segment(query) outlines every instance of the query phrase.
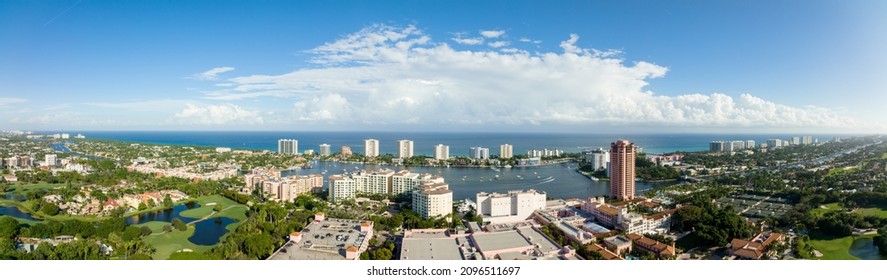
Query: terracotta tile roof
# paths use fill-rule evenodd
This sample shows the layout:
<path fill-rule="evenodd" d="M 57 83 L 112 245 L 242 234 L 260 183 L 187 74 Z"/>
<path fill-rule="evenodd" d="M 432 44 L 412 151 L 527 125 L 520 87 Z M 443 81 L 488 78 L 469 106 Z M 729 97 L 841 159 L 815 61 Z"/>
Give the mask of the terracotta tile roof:
<path fill-rule="evenodd" d="M 360 249 L 357 247 L 353 246 L 349 246 L 346 250 L 349 252 L 356 252 Z"/>
<path fill-rule="evenodd" d="M 741 249 L 734 251 L 734 253 L 732 254 L 742 257 L 752 259 L 760 259 L 763 254 L 762 252 L 756 250 L 748 249 Z"/>
<path fill-rule="evenodd" d="M 614 253 L 596 244 L 592 244 L 587 246 L 586 245 L 586 249 L 590 251 L 599 252 L 605 260 L 621 260 L 623 259 Z"/>
<path fill-rule="evenodd" d="M 731 248 L 734 250 L 738 250 L 744 247 L 749 243 L 751 243 L 749 241 L 735 238 L 731 241 Z"/>
<path fill-rule="evenodd" d="M 769 237 L 763 242 L 763 246 L 765 247 L 769 247 L 770 244 L 775 241 L 781 240 L 783 239 L 783 235 L 778 233 L 771 233 Z"/>
<path fill-rule="evenodd" d="M 644 236 L 636 234 L 629 234 L 625 235 L 634 243 L 638 244 L 642 248 L 652 251 L 657 254 L 662 255 L 676 255 L 676 249 L 672 246 L 668 244 L 662 243 Z"/>

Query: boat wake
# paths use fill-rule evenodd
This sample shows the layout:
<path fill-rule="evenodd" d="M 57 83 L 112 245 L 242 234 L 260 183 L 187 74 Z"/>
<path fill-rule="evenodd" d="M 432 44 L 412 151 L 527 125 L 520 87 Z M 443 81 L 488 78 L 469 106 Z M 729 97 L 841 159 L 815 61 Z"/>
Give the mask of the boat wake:
<path fill-rule="evenodd" d="M 549 176 L 547 177 L 542 179 L 536 182 L 527 185 L 521 186 L 522 188 L 533 187 L 542 185 L 550 183 L 556 180 L 553 176 Z"/>

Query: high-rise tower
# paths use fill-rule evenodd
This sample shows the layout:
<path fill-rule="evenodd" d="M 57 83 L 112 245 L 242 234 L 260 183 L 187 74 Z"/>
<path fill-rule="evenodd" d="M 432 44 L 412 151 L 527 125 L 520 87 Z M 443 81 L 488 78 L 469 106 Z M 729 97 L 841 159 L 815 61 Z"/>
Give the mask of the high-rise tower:
<path fill-rule="evenodd" d="M 635 145 L 627 140 L 619 140 L 611 144 L 610 157 L 610 196 L 615 199 L 622 200 L 629 200 L 634 198 L 635 194 Z"/>

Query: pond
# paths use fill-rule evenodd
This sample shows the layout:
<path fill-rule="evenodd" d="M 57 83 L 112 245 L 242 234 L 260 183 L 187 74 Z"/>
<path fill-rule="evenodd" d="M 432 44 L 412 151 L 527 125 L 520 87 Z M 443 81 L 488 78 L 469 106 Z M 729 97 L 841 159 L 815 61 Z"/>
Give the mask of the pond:
<path fill-rule="evenodd" d="M 872 238 L 862 238 L 858 239 L 855 239 L 851 245 L 849 251 L 850 254 L 860 259 L 865 260 L 887 260 L 887 257 L 881 255 L 879 251 L 877 246 L 875 246 Z"/>
<path fill-rule="evenodd" d="M 31 221 L 38 221 L 28 213 L 21 212 L 17 207 L 11 206 L 9 207 L 0 207 L 0 216 L 8 216 L 16 218 L 18 218 Z"/>
<path fill-rule="evenodd" d="M 24 201 L 26 200 L 26 196 L 21 194 L 13 193 L 7 193 L 3 196 L 6 200 L 19 201 L 19 202 Z"/>
<path fill-rule="evenodd" d="M 212 218 L 195 223 L 195 232 L 188 240 L 197 245 L 214 245 L 220 241 L 220 238 L 229 231 L 225 227 L 237 221 L 227 217 L 219 217 L 217 218 Z M 191 209 L 198 208 L 199 204 L 192 202 L 178 205 L 170 209 L 166 209 L 132 216 L 126 218 L 127 225 L 138 225 L 152 221 L 171 222 L 175 217 L 186 223 L 190 223 L 199 220 L 196 218 L 181 216 L 181 212 Z"/>

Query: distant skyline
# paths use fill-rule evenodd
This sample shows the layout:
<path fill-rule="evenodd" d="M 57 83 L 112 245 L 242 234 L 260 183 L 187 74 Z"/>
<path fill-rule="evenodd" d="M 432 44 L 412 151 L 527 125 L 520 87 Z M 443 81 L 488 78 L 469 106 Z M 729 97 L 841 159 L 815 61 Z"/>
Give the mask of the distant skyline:
<path fill-rule="evenodd" d="M 887 117 L 882 108 L 887 102 L 887 62 L 886 1 L 745 1 L 741 2 L 659 1 L 561 1 L 555 6 L 545 1 L 261 1 L 64 1 L 0 1 L 0 130 L 67 130 L 396 131 L 463 131 L 621 133 L 886 133 Z"/>

